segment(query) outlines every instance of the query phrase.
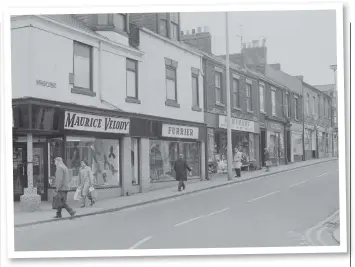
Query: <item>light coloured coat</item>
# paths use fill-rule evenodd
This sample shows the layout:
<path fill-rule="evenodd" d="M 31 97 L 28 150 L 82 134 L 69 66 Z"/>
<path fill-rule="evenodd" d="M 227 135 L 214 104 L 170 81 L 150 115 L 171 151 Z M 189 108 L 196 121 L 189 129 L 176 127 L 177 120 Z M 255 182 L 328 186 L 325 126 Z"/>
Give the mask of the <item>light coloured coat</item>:
<path fill-rule="evenodd" d="M 242 165 L 242 152 L 239 151 L 234 154 L 233 163 L 235 169 L 240 169 Z"/>
<path fill-rule="evenodd" d="M 79 178 L 80 182 L 79 186 L 81 189 L 81 195 L 83 196 L 87 196 L 89 193 L 89 188 L 94 186 L 94 182 L 92 172 L 90 167 L 88 166 L 87 166 L 83 168 L 80 168 L 79 173 Z"/>

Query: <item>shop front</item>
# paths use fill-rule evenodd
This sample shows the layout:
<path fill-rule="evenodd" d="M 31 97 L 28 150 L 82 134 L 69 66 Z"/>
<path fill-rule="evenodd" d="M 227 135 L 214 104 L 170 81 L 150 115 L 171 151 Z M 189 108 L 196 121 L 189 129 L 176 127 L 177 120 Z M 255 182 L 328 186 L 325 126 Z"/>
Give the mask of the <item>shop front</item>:
<path fill-rule="evenodd" d="M 317 145 L 316 130 L 316 126 L 311 124 L 305 124 L 304 137 L 305 155 L 305 159 L 308 160 L 313 159 L 317 157 Z"/>
<path fill-rule="evenodd" d="M 232 144 L 233 154 L 235 148 L 241 149 L 243 154 L 242 162 L 243 164 L 243 168 L 251 170 L 259 168 L 259 136 L 260 130 L 258 122 L 236 118 L 231 118 L 232 140 Z M 214 128 L 207 128 L 208 146 L 208 162 L 210 170 L 210 174 L 221 173 L 226 173 L 227 171 L 227 117 L 219 114 L 218 119 L 218 127 Z"/>
<path fill-rule="evenodd" d="M 321 126 L 319 126 L 317 127 L 318 137 L 318 157 L 321 158 L 325 158 L 328 156 L 329 148 L 329 143 L 328 138 L 329 140 L 329 135 L 328 131 L 325 127 Z"/>
<path fill-rule="evenodd" d="M 149 118 L 145 119 L 139 118 L 132 118 L 132 123 L 131 136 L 142 138 L 146 138 L 149 144 L 149 180 L 150 184 L 148 189 L 162 188 L 164 182 L 175 182 L 175 175 L 174 164 L 181 153 L 192 170 L 191 175 L 188 175 L 188 180 L 196 180 L 205 179 L 205 149 L 206 129 L 204 125 L 189 122 L 173 121 L 169 119 L 164 119 L 158 120 L 154 118 Z"/>
<path fill-rule="evenodd" d="M 303 132 L 302 128 L 303 128 L 302 124 L 292 122 L 291 129 L 291 162 L 298 162 L 302 161 L 303 153 L 303 137 L 302 139 Z"/>
<path fill-rule="evenodd" d="M 285 164 L 285 155 L 284 130 L 284 126 L 282 123 L 274 121 L 267 120 L 266 122 L 267 132 L 266 142 L 266 146 L 269 152 L 270 159 L 273 165 L 281 165 Z"/>
<path fill-rule="evenodd" d="M 125 152 L 123 146 L 124 137 L 129 134 L 130 126 L 130 120 L 128 116 L 117 116 L 115 112 L 97 109 L 89 111 L 77 106 L 66 107 L 58 104 L 54 108 L 52 103 L 44 104 L 35 104 L 29 103 L 30 117 L 29 122 L 32 128 L 28 129 L 23 128 L 23 120 L 20 106 L 15 107 L 15 114 L 18 121 L 13 133 L 14 137 L 13 157 L 14 167 L 14 197 L 17 201 L 20 195 L 24 195 L 24 188 L 33 186 L 41 197 L 43 201 L 50 200 L 55 193 L 55 177 L 56 167 L 53 160 L 57 157 L 61 157 L 69 170 L 69 187 L 73 194 L 79 184 L 79 176 L 80 162 L 84 161 L 92 170 L 95 188 L 99 190 L 98 193 L 99 199 L 123 194 L 122 190 L 122 158 Z M 27 167 L 32 164 L 32 168 Z"/>

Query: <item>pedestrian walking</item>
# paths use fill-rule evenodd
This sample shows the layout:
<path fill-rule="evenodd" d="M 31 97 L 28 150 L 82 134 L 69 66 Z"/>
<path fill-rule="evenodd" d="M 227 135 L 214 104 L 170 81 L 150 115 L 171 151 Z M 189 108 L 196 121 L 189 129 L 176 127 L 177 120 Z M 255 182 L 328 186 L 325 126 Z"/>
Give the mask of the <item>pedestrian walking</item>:
<path fill-rule="evenodd" d="M 241 177 L 242 156 L 242 147 L 240 147 L 238 151 L 238 148 L 235 148 L 235 152 L 233 162 L 234 168 L 236 173 L 236 177 Z"/>
<path fill-rule="evenodd" d="M 178 191 L 182 191 L 181 190 L 182 187 L 184 191 L 186 187 L 184 181 L 187 181 L 187 170 L 191 173 L 192 170 L 188 165 L 184 158 L 183 154 L 181 154 L 180 153 L 179 158 L 176 162 L 175 161 L 174 168 L 176 175 L 176 180 L 179 181 L 178 186 Z"/>
<path fill-rule="evenodd" d="M 55 176 L 55 180 L 57 199 L 59 199 L 61 203 L 57 209 L 57 212 L 55 218 L 62 218 L 62 208 L 66 209 L 72 218 L 74 217 L 76 213 L 72 208 L 68 206 L 67 201 L 67 194 L 69 190 L 69 171 L 65 164 L 64 165 L 62 158 L 60 157 L 56 157 L 58 158 L 55 158 L 56 171 Z"/>
<path fill-rule="evenodd" d="M 266 172 L 269 172 L 271 164 L 270 158 L 270 154 L 268 148 L 264 148 L 264 155 L 266 170 Z"/>
<path fill-rule="evenodd" d="M 79 172 L 79 178 L 80 182 L 79 187 L 81 191 L 82 200 L 82 204 L 81 208 L 84 208 L 86 205 L 86 197 L 88 197 L 91 202 L 91 206 L 95 205 L 95 201 L 89 189 L 94 187 L 94 180 L 91 168 L 88 165 L 86 161 L 82 160 L 80 164 L 81 164 L 81 166 Z"/>

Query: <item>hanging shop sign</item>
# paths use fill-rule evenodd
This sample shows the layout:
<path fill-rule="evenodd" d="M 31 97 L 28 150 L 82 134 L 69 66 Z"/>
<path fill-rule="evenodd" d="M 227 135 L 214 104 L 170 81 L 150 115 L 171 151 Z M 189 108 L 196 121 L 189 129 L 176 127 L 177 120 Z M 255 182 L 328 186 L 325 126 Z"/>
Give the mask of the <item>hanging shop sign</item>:
<path fill-rule="evenodd" d="M 259 132 L 256 126 L 254 121 L 245 120 L 236 118 L 231 118 L 231 129 L 234 130 L 248 132 L 257 133 Z M 219 115 L 219 128 L 227 129 L 227 117 L 222 115 Z"/>
<path fill-rule="evenodd" d="M 179 125 L 163 124 L 162 127 L 162 136 L 165 137 L 177 138 L 192 139 L 198 139 L 199 137 L 199 128 L 197 127 L 183 126 Z"/>
<path fill-rule="evenodd" d="M 65 111 L 64 125 L 64 129 L 70 130 L 85 131 L 98 132 L 105 133 L 128 134 L 130 127 L 130 120 L 126 118 L 121 118 L 101 116 L 89 114 L 85 114 L 76 112 L 69 111 Z"/>

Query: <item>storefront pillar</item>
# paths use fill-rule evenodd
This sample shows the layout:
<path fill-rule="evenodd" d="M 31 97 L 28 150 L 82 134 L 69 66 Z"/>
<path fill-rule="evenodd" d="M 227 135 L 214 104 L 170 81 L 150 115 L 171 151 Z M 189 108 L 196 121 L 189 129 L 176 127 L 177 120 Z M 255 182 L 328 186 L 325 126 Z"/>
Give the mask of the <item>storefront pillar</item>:
<path fill-rule="evenodd" d="M 32 133 L 28 133 L 27 136 L 27 173 L 28 187 L 24 189 L 24 193 L 20 198 L 20 202 L 21 208 L 25 211 L 33 212 L 34 211 L 38 210 L 39 207 L 41 202 L 41 198 L 37 193 L 37 188 L 33 188 L 33 138 Z"/>
<path fill-rule="evenodd" d="M 150 183 L 150 167 L 149 165 L 150 161 L 150 157 L 149 153 L 150 149 L 149 144 L 149 139 L 147 138 L 141 138 L 139 147 L 140 149 L 139 153 L 140 157 L 140 171 L 139 169 L 140 175 L 140 191 L 141 193 L 149 191 Z"/>
<path fill-rule="evenodd" d="M 205 150 L 206 152 L 205 147 L 206 145 L 204 141 L 201 141 L 200 145 L 201 147 L 200 146 L 201 156 L 201 173 L 200 180 L 202 181 L 206 179 L 206 155 Z"/>
<path fill-rule="evenodd" d="M 131 137 L 125 137 L 123 138 L 122 139 L 122 155 L 121 159 L 122 163 L 122 183 L 121 181 L 122 189 L 122 196 L 128 196 L 132 194 L 132 181 L 131 152 L 131 145 L 132 147 L 131 141 Z"/>

